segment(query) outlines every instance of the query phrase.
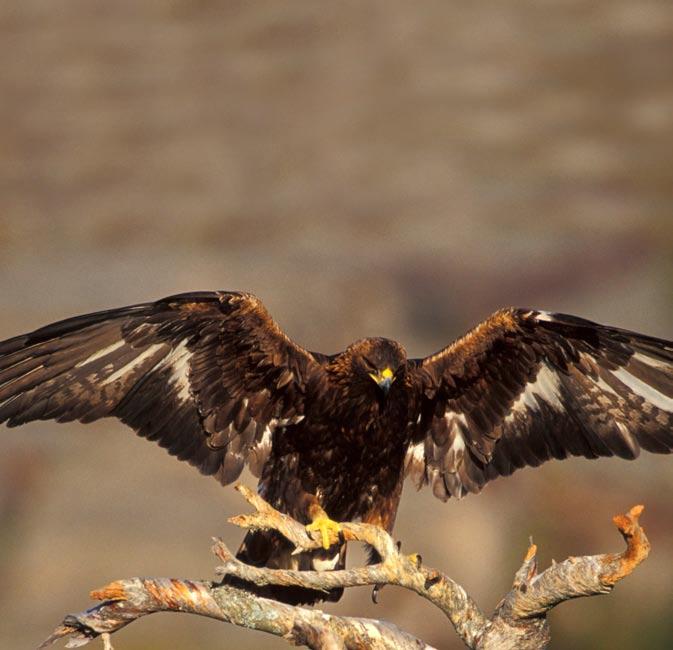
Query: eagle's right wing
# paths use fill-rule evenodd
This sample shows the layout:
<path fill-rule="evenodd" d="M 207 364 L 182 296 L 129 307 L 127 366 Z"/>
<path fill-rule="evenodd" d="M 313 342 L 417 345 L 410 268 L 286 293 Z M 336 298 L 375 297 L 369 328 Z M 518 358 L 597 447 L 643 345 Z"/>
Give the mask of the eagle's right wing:
<path fill-rule="evenodd" d="M 440 499 L 481 491 L 485 483 L 527 465 L 536 466 L 552 458 L 614 456 L 634 459 L 642 448 L 655 453 L 670 453 L 673 449 L 673 342 L 598 324 L 572 316 L 525 309 L 506 309 L 497 312 L 459 340 L 432 356 L 414 361 L 419 410 L 412 419 L 412 441 L 407 458 L 408 468 L 418 486 L 429 482 Z"/>
<path fill-rule="evenodd" d="M 318 358 L 287 339 L 258 299 L 249 294 L 228 292 L 201 292 L 175 296 L 154 302 L 72 318 L 0 343 L 0 421 L 14 427 L 32 420 L 89 421 L 114 415 L 145 437 L 156 441 L 174 455 L 225 484 L 237 478 L 246 462 L 259 474 L 269 452 L 275 427 L 298 422 L 303 416 L 307 384 L 325 380 Z"/>

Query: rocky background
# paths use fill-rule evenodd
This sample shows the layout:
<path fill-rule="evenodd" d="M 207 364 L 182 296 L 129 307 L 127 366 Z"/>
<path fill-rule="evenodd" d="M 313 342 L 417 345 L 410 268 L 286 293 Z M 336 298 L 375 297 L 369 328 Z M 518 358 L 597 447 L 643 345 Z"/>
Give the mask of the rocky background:
<path fill-rule="evenodd" d="M 673 339 L 673 9 L 669 0 L 517 0 L 450 3 L 270 1 L 144 0 L 110 2 L 25 0 L 0 6 L 0 339 L 63 317 L 195 289 L 244 289 L 258 293 L 287 333 L 307 347 L 333 353 L 365 334 L 398 338 L 414 357 L 433 352 L 498 307 L 511 304 L 564 311 Z M 67 613 L 87 605 L 87 591 L 116 578 L 137 575 L 211 576 L 210 535 L 223 535 L 233 547 L 241 537 L 224 520 L 246 508 L 236 496 L 110 420 L 92 425 L 42 423 L 0 433 L 0 647 L 34 648 Z M 631 464 L 617 460 L 556 462 L 493 483 L 479 496 L 443 504 L 425 492 L 405 491 L 396 532 L 406 547 L 461 581 L 486 609 L 506 591 L 532 534 L 544 560 L 621 548 L 609 517 L 641 501 L 647 508 L 644 520 L 654 548 L 651 559 L 609 597 L 566 604 L 553 613 L 554 648 L 669 648 L 673 640 L 673 458 L 646 456 Z M 204 620 L 161 614 L 136 623 L 116 636 L 120 649 L 284 648 L 282 641 Z M 459 648 L 454 632 L 428 603 L 389 587 L 374 607 L 366 590 L 352 590 L 330 611 L 389 618 L 440 648 Z"/>

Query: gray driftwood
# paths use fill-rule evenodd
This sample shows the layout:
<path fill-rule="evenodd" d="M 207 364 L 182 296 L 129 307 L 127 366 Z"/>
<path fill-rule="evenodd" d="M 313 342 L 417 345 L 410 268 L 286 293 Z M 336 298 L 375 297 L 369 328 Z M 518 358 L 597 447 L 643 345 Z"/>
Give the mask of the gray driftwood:
<path fill-rule="evenodd" d="M 626 541 L 626 549 L 621 553 L 569 558 L 537 573 L 536 546 L 531 544 L 511 588 L 492 615 L 486 616 L 461 585 L 439 571 L 423 565 L 418 555 L 403 555 L 387 532 L 371 524 L 343 523 L 345 541 L 365 542 L 376 548 L 383 560 L 379 564 L 340 571 L 322 572 L 302 572 L 256 568 L 239 562 L 221 540 L 216 540 L 213 550 L 222 563 L 217 569 L 218 574 L 238 577 L 255 584 L 295 585 L 317 589 L 371 585 L 396 585 L 412 590 L 435 605 L 445 614 L 466 646 L 474 650 L 512 649 L 527 650 L 546 648 L 550 635 L 546 614 L 559 603 L 573 598 L 609 593 L 617 582 L 631 573 L 649 554 L 649 543 L 638 521 L 643 508 L 635 505 L 627 514 L 616 516 L 614 522 Z M 318 649 L 423 649 L 432 647 L 387 621 L 328 615 L 317 609 L 291 606 L 253 595 L 244 589 L 211 582 L 158 578 L 131 578 L 113 582 L 90 595 L 101 603 L 85 611 L 69 616 L 40 647 L 47 647 L 62 638 L 69 638 L 69 646 L 81 645 L 102 635 L 106 650 L 112 647 L 109 635 L 145 615 L 161 611 L 183 612 L 204 616 L 283 637 L 290 643 Z M 239 485 L 237 489 L 255 509 L 254 513 L 231 518 L 234 524 L 247 529 L 276 529 L 299 549 L 318 548 L 320 540 L 309 535 L 303 525 L 274 509 L 251 490 Z"/>

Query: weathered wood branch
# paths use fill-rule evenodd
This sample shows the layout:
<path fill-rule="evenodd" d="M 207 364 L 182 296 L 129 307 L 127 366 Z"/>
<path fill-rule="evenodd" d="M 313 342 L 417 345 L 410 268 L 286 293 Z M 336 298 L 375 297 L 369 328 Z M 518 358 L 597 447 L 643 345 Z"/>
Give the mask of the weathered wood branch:
<path fill-rule="evenodd" d="M 370 648 L 413 650 L 425 649 L 432 650 L 430 646 L 388 623 L 360 618 L 330 616 L 318 610 L 296 607 L 263 598 L 259 598 L 242 589 L 205 582 L 163 578 L 133 578 L 114 582 L 91 593 L 92 598 L 104 601 L 98 605 L 79 614 L 68 616 L 41 647 L 47 647 L 62 637 L 71 637 L 71 645 L 81 645 L 103 633 L 113 633 L 140 617 L 157 612 L 168 611 L 196 614 L 283 637 L 295 645 L 305 645 L 311 648 Z"/>
<path fill-rule="evenodd" d="M 337 587 L 396 585 L 409 589 L 430 601 L 445 614 L 466 646 L 474 650 L 536 650 L 547 646 L 550 636 L 546 613 L 560 603 L 573 598 L 609 593 L 616 583 L 631 573 L 649 554 L 649 543 L 638 521 L 643 508 L 638 506 L 613 520 L 628 545 L 623 553 L 569 558 L 537 574 L 536 547 L 531 545 L 508 593 L 491 616 L 486 616 L 460 585 L 439 571 L 423 566 L 420 556 L 403 554 L 390 536 L 379 527 L 358 523 L 342 523 L 345 542 L 364 542 L 374 547 L 382 558 L 380 563 L 352 569 L 325 572 L 278 570 L 253 567 L 238 561 L 221 540 L 216 540 L 213 550 L 223 564 L 216 569 L 220 575 L 233 576 L 259 586 L 273 584 L 327 590 Z M 206 581 L 194 581 L 163 578 L 133 578 L 114 582 L 90 594 L 101 603 L 79 614 L 69 615 L 41 647 L 45 647 L 66 636 L 72 645 L 80 645 L 98 636 L 112 633 L 140 617 L 159 611 L 186 612 L 281 636 L 293 644 L 323 649 L 342 648 L 420 649 L 431 647 L 392 624 L 378 620 L 327 615 L 319 610 L 293 606 L 257 596 L 241 587 Z M 255 508 L 255 513 L 231 518 L 232 523 L 247 529 L 276 529 L 301 551 L 320 547 L 320 538 L 312 537 L 300 523 L 274 509 L 254 492 L 240 485 L 238 489 Z"/>

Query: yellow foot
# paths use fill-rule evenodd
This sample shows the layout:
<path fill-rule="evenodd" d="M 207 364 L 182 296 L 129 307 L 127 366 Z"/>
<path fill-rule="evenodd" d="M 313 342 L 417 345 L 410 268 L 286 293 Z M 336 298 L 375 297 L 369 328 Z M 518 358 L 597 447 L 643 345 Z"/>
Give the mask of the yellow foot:
<path fill-rule="evenodd" d="M 339 535 L 341 531 L 341 526 L 336 522 L 332 520 L 326 515 L 319 515 L 308 525 L 306 527 L 307 532 L 311 533 L 316 531 L 320 531 L 323 549 L 330 549 L 328 548 L 339 541 Z"/>

